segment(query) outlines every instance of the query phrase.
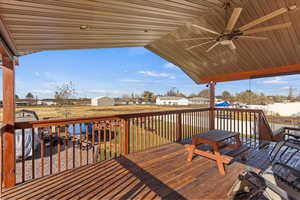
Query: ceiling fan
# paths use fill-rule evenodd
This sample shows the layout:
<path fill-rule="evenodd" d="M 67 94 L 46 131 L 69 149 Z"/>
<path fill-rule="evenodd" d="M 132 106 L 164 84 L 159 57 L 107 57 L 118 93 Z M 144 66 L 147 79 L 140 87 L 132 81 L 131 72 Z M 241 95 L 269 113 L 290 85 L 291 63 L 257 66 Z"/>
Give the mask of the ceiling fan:
<path fill-rule="evenodd" d="M 243 39 L 264 40 L 269 39 L 265 37 L 252 36 L 252 34 L 280 29 L 287 28 L 291 26 L 291 22 L 273 25 L 259 28 L 251 29 L 255 26 L 271 19 L 275 17 L 283 14 L 289 11 L 297 9 L 296 5 L 286 8 L 281 8 L 272 12 L 249 23 L 238 28 L 234 28 L 241 14 L 243 8 L 234 8 L 234 9 L 226 25 L 225 30 L 221 33 L 199 25 L 193 24 L 190 25 L 194 27 L 211 34 L 215 36 L 182 39 L 176 40 L 180 42 L 187 41 L 208 40 L 208 41 L 195 45 L 186 48 L 186 50 L 191 50 L 197 47 L 212 43 L 214 44 L 205 51 L 209 52 L 213 49 L 219 45 L 223 45 L 228 46 L 231 50 L 235 50 L 236 47 L 233 41 L 235 39 L 239 39 L 239 38 Z M 226 6 L 225 9 L 226 13 L 229 7 L 230 6 Z"/>

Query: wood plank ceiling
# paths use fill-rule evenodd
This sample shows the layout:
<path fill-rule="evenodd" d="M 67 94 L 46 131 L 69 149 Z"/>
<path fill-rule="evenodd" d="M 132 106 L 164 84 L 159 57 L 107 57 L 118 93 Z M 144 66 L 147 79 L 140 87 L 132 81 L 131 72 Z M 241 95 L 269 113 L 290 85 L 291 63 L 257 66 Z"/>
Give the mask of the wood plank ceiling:
<path fill-rule="evenodd" d="M 224 10 L 221 8 L 224 0 L 0 0 L 0 28 L 1 36 L 8 42 L 17 55 L 25 55 L 29 53 L 47 50 L 77 49 L 143 46 L 171 62 L 177 65 L 195 81 L 199 83 L 203 78 L 220 74 L 253 70 L 263 68 L 295 64 L 300 63 L 299 47 L 300 35 L 300 12 L 291 12 L 275 18 L 257 27 L 286 22 L 292 22 L 293 26 L 289 29 L 257 34 L 259 36 L 265 36 L 270 38 L 266 41 L 236 40 L 237 51 L 233 52 L 227 47 L 220 46 L 209 53 L 204 52 L 210 45 L 196 48 L 190 52 L 184 49 L 200 42 L 195 41 L 179 42 L 175 39 L 194 37 L 211 36 L 184 24 L 191 22 L 222 32 L 224 28 Z M 294 5 L 298 0 L 234 0 L 237 6 L 242 5 L 244 9 L 236 27 L 243 25 L 278 8 Z"/>

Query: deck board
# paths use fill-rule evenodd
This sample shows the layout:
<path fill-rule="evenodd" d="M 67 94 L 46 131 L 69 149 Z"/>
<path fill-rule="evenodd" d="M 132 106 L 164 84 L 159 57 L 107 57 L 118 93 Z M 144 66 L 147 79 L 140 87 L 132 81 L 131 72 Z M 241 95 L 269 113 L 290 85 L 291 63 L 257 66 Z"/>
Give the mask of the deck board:
<path fill-rule="evenodd" d="M 45 177 L 19 185 L 11 189 L 4 190 L 2 194 L 2 199 L 106 199 L 191 199 L 225 199 L 227 192 L 236 179 L 238 174 L 246 168 L 251 167 L 258 169 L 262 169 L 268 167 L 268 161 L 267 150 L 262 150 L 252 149 L 246 153 L 249 159 L 244 163 L 238 159 L 230 165 L 226 166 L 226 176 L 220 175 L 214 161 L 198 156 L 194 158 L 192 162 L 187 162 L 187 154 L 183 145 L 175 143 L 172 143 L 115 159 L 86 166 L 58 174 Z"/>

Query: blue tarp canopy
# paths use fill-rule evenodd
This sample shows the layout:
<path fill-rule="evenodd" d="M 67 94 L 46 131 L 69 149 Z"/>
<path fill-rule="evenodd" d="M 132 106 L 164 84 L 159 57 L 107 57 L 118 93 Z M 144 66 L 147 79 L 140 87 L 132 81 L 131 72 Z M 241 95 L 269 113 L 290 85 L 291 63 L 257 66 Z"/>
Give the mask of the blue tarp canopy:
<path fill-rule="evenodd" d="M 223 101 L 223 102 L 215 104 L 216 107 L 227 107 L 231 105 L 228 101 Z"/>

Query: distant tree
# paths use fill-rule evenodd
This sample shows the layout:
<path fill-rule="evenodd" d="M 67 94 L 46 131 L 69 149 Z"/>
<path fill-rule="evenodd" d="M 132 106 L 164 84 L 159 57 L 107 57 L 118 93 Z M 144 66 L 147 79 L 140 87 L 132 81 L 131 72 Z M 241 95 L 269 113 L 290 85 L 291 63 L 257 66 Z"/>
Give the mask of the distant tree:
<path fill-rule="evenodd" d="M 251 90 L 247 90 L 243 92 L 237 94 L 235 98 L 236 98 L 236 101 L 238 101 L 242 103 L 249 104 L 261 105 L 265 105 L 273 102 L 272 101 L 272 100 L 266 96 L 262 93 L 258 94 L 251 91 Z"/>
<path fill-rule="evenodd" d="M 189 98 L 198 97 L 198 95 L 194 93 L 193 93 L 188 96 Z"/>
<path fill-rule="evenodd" d="M 25 95 L 26 99 L 28 99 L 33 100 L 34 98 L 33 94 L 30 92 L 28 93 L 27 93 L 26 97 Z"/>
<path fill-rule="evenodd" d="M 74 86 L 72 82 L 66 82 L 68 83 L 63 83 L 62 85 L 57 87 L 55 92 L 54 97 L 60 105 L 61 104 L 66 104 L 70 103 L 68 101 L 71 97 L 75 95 L 75 90 Z"/>
<path fill-rule="evenodd" d="M 54 97 L 55 98 L 57 103 L 62 107 L 64 108 L 60 110 L 58 111 L 63 113 L 62 114 L 67 118 L 71 115 L 71 112 L 67 105 L 71 103 L 69 100 L 69 99 L 75 95 L 75 90 L 74 86 L 72 82 L 66 82 L 68 83 L 63 83 L 62 85 L 57 87 L 55 92 Z"/>
<path fill-rule="evenodd" d="M 180 90 L 178 90 L 174 87 L 172 88 L 166 92 L 165 96 L 169 96 L 180 97 L 184 97 L 186 96 L 182 93 L 178 91 Z"/>
<path fill-rule="evenodd" d="M 16 100 L 20 99 L 18 95 L 16 94 L 15 93 L 15 98 Z"/>
<path fill-rule="evenodd" d="M 123 97 L 121 98 L 125 99 L 129 99 L 129 95 L 127 94 L 125 94 L 121 96 Z"/>
<path fill-rule="evenodd" d="M 201 90 L 198 95 L 200 97 L 209 98 L 209 90 L 207 89 L 203 89 L 205 90 Z"/>
<path fill-rule="evenodd" d="M 142 95 L 142 97 L 145 101 L 150 102 L 154 102 L 155 98 L 155 96 L 153 92 L 148 91 L 144 91 Z"/>
<path fill-rule="evenodd" d="M 232 96 L 228 91 L 223 91 L 222 94 L 222 99 L 225 101 L 230 101 Z"/>
<path fill-rule="evenodd" d="M 135 100 L 136 96 L 134 93 L 131 93 L 131 100 Z"/>

